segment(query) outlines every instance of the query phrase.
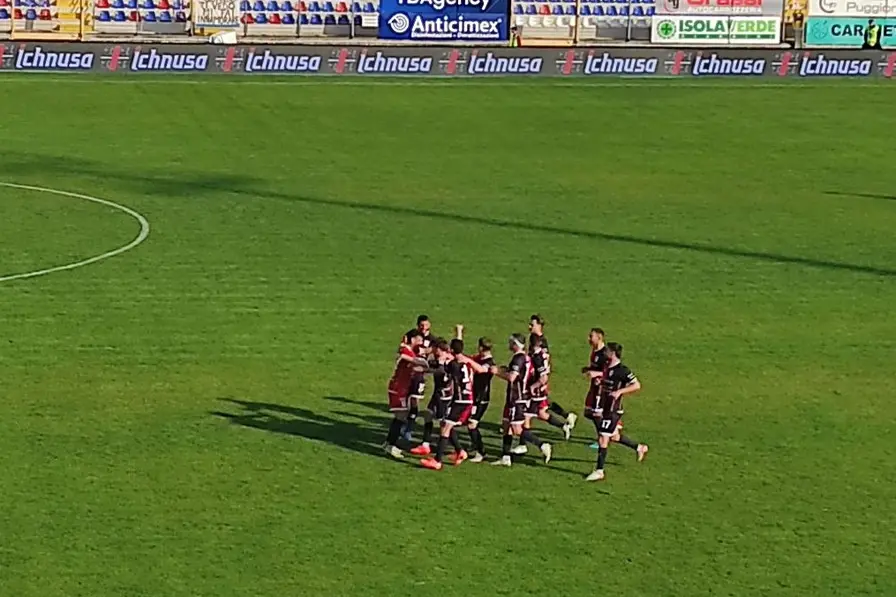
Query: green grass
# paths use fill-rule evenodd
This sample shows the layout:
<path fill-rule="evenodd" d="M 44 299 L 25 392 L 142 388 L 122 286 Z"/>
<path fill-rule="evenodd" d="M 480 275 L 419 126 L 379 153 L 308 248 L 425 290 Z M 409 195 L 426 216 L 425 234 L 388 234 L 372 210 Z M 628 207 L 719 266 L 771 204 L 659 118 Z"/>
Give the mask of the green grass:
<path fill-rule="evenodd" d="M 499 83 L 246 85 L 210 78 L 195 86 L 152 79 L 124 84 L 30 77 L 5 80 L 0 95 L 0 180 L 93 194 L 132 207 L 152 222 L 150 239 L 129 253 L 82 269 L 0 284 L 0 389 L 0 588 L 8 596 L 498 596 L 896 595 L 894 346 L 896 334 L 896 206 L 889 131 L 896 125 L 891 89 L 840 82 L 774 87 L 666 82 L 624 86 Z M 533 459 L 508 471 L 473 465 L 434 473 L 383 458 L 385 389 L 398 339 L 419 312 L 428 312 L 441 334 L 462 320 L 471 337 L 522 331 L 531 312 L 545 314 L 555 363 L 554 398 L 578 411 L 586 386 L 576 373 L 587 357 L 586 330 L 600 324 L 625 348 L 645 390 L 628 402 L 627 430 L 653 448 L 642 466 L 622 447 L 611 448 L 608 481 L 596 487 L 581 480 L 592 467 L 591 430 L 584 422 L 548 468 Z M 138 227 L 128 216 L 99 205 L 27 191 L 0 188 L 0 276 L 79 260 L 130 242 Z M 495 447 L 498 408 L 492 408 L 486 442 Z"/>

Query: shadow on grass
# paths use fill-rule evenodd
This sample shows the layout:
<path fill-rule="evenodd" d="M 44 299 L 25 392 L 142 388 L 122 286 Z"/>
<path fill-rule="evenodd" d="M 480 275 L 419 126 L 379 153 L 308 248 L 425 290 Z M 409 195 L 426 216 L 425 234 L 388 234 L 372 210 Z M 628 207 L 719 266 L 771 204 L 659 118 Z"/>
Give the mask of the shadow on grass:
<path fill-rule="evenodd" d="M 647 238 L 618 233 L 574 229 L 515 221 L 509 221 L 478 215 L 450 213 L 414 207 L 389 205 L 346 200 L 335 200 L 268 189 L 268 184 L 263 178 L 229 172 L 213 173 L 170 169 L 161 174 L 155 175 L 131 171 L 117 171 L 104 164 L 70 156 L 45 155 L 0 149 L 0 176 L 12 182 L 25 183 L 37 176 L 44 181 L 49 163 L 58 175 L 91 179 L 106 186 L 110 180 L 119 182 L 130 192 L 152 196 L 160 196 L 181 199 L 195 199 L 224 193 L 243 196 L 249 199 L 271 199 L 355 211 L 411 216 L 521 231 L 543 233 L 608 242 L 613 242 L 669 250 L 691 252 L 763 262 L 777 263 L 890 277 L 896 276 L 896 269 L 786 255 L 688 242 Z M 870 197 L 888 199 L 893 197 L 881 195 L 866 195 Z"/>
<path fill-rule="evenodd" d="M 841 197 L 851 197 L 869 199 L 876 199 L 881 200 L 896 201 L 896 195 L 886 194 L 866 193 L 856 192 L 828 191 L 824 191 L 826 195 Z"/>

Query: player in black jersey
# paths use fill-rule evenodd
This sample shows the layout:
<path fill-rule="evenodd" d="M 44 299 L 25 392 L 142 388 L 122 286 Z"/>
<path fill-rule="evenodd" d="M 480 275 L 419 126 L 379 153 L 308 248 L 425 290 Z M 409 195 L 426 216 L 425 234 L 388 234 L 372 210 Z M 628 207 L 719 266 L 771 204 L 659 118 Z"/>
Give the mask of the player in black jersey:
<path fill-rule="evenodd" d="M 529 328 L 530 332 L 529 343 L 531 357 L 531 351 L 532 341 L 537 337 L 541 339 L 543 349 L 547 359 L 550 360 L 550 348 L 547 339 L 544 335 L 544 327 L 546 323 L 543 317 L 538 314 L 534 314 L 530 317 Z M 577 415 L 564 409 L 560 404 L 548 398 L 548 409 L 559 417 L 565 420 L 570 432 L 574 429 L 577 421 Z M 568 434 L 564 433 L 567 437 L 568 440 Z"/>
<path fill-rule="evenodd" d="M 412 434 L 419 411 L 419 403 L 423 398 L 425 394 L 425 379 L 423 374 L 417 374 L 412 381 L 412 392 L 409 398 L 409 411 L 406 425 L 402 432 L 404 439 L 409 442 L 412 441 Z M 427 359 L 431 356 L 433 339 L 431 331 L 431 323 L 429 317 L 423 313 L 417 317 L 416 327 L 408 331 L 405 335 L 405 339 L 413 332 L 418 333 L 423 339 L 418 350 L 419 356 Z"/>
<path fill-rule="evenodd" d="M 491 368 L 495 366 L 495 361 L 492 355 L 492 343 L 488 338 L 480 337 L 477 344 L 478 352 L 475 356 L 468 358 L 474 371 L 473 380 L 473 395 L 474 399 L 472 414 L 467 424 L 474 453 L 470 460 L 472 462 L 481 462 L 485 460 L 486 452 L 479 426 L 490 404 L 490 393 L 492 378 Z M 457 337 L 461 337 L 462 326 L 459 326 Z"/>
<path fill-rule="evenodd" d="M 433 391 L 430 399 L 426 407 L 422 412 L 424 421 L 424 428 L 422 441 L 420 445 L 410 450 L 411 455 L 427 456 L 432 453 L 430 441 L 436 421 L 442 422 L 453 395 L 452 379 L 444 367 L 445 355 L 450 354 L 448 342 L 444 338 L 438 337 L 433 342 L 433 350 L 429 360 L 429 372 L 433 377 Z M 439 345 L 444 346 L 444 350 L 438 350 Z"/>
<path fill-rule="evenodd" d="M 507 367 L 492 367 L 491 373 L 507 381 L 507 388 L 503 418 L 502 458 L 492 464 L 506 466 L 512 466 L 511 449 L 514 436 L 521 436 L 528 442 L 539 446 L 544 456 L 546 464 L 550 461 L 552 453 L 552 447 L 549 443 L 543 442 L 530 430 L 525 428 L 525 416 L 528 405 L 528 385 L 531 375 L 531 360 L 526 353 L 524 337 L 520 334 L 513 334 L 508 341 L 508 347 L 512 354 L 511 361 Z"/>
<path fill-rule="evenodd" d="M 594 417 L 594 410 L 596 406 L 599 392 L 600 382 L 608 361 L 607 354 L 605 350 L 605 331 L 601 328 L 595 327 L 590 330 L 588 340 L 591 350 L 588 365 L 582 368 L 582 374 L 590 380 L 588 392 L 585 399 L 584 415 L 588 419 L 592 420 L 597 430 L 596 436 L 599 436 L 599 419 Z M 595 450 L 599 449 L 599 445 L 596 440 L 590 447 Z"/>
<path fill-rule="evenodd" d="M 534 335 L 530 335 L 529 354 L 532 365 L 532 375 L 529 386 L 529 405 L 527 410 L 525 427 L 531 430 L 532 420 L 537 418 L 562 430 L 565 438 L 569 440 L 572 428 L 566 421 L 553 413 L 549 412 L 550 398 L 549 378 L 550 374 L 550 354 L 543 348 L 544 337 Z M 511 450 L 513 454 L 524 454 L 528 452 L 524 437 L 520 437 L 519 446 Z"/>
<path fill-rule="evenodd" d="M 435 354 L 439 368 L 437 375 L 443 375 L 445 379 L 441 399 L 449 398 L 440 422 L 440 433 L 435 456 L 421 461 L 423 467 L 434 470 L 441 470 L 446 444 L 449 440 L 454 448 L 454 461 L 455 467 L 467 459 L 468 455 L 459 444 L 456 427 L 466 425 L 472 412 L 473 404 L 473 369 L 468 360 L 460 361 L 458 355 L 463 358 L 463 340 L 455 338 L 450 344 L 440 339 L 435 345 Z"/>
<path fill-rule="evenodd" d="M 600 382 L 599 394 L 594 413 L 599 420 L 599 446 L 596 468 L 585 480 L 597 481 L 605 479 L 604 467 L 610 441 L 621 441 L 621 420 L 623 412 L 623 401 L 624 397 L 640 390 L 642 385 L 633 372 L 621 362 L 623 345 L 616 343 L 609 343 L 604 348 L 607 359 L 607 364 Z M 639 462 L 643 460 L 648 450 L 647 444 L 635 444 Z"/>

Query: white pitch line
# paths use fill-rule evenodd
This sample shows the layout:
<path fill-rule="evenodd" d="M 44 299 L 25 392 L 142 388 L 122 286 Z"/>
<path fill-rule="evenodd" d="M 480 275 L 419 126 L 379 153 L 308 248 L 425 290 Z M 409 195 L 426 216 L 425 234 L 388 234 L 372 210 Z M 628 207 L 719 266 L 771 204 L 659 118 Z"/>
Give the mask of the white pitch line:
<path fill-rule="evenodd" d="M 347 75 L 352 79 L 341 79 L 336 75 L 298 75 L 292 80 L 275 79 L 271 80 L 250 76 L 226 75 L 206 75 L 201 78 L 182 78 L 186 75 L 173 75 L 168 78 L 145 78 L 141 75 L 128 76 L 104 75 L 93 77 L 82 77 L 76 74 L 60 76 L 40 75 L 24 75 L 0 76 L 0 83 L 60 83 L 137 85 L 260 86 L 280 86 L 411 87 L 529 87 L 585 88 L 589 87 L 618 88 L 639 88 L 643 87 L 662 88 L 702 88 L 775 89 L 782 88 L 805 89 L 833 88 L 839 82 L 844 84 L 845 79 L 833 79 L 821 82 L 794 79 L 788 82 L 771 82 L 731 79 L 710 79 L 694 80 L 679 76 L 630 77 L 615 79 L 562 79 L 558 78 L 518 79 L 503 78 L 491 79 L 479 79 L 460 77 L 421 76 L 412 80 L 394 80 L 378 78 L 367 80 L 359 79 L 357 75 Z M 851 81 L 847 84 L 851 88 L 876 88 L 887 87 L 889 82 L 881 80 L 875 83 Z M 290 75 L 262 75 L 263 77 L 286 76 Z"/>
<path fill-rule="evenodd" d="M 84 194 L 37 186 L 5 182 L 0 182 L 0 186 L 47 193 L 85 200 L 107 206 L 123 212 L 137 220 L 140 226 L 140 231 L 136 238 L 126 245 L 105 253 L 76 262 L 68 264 L 35 271 L 9 275 L 0 277 L 0 283 L 11 281 L 36 277 L 62 271 L 71 270 L 89 265 L 124 253 L 136 247 L 146 240 L 150 232 L 150 224 L 144 216 L 132 209 L 114 202 Z"/>

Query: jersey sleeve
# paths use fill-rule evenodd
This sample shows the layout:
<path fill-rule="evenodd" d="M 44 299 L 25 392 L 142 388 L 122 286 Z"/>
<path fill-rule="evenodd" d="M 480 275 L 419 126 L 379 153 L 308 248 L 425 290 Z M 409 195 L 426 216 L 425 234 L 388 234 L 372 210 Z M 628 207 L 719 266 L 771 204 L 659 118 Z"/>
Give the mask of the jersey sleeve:
<path fill-rule="evenodd" d="M 532 363 L 534 371 L 539 378 L 545 375 L 548 375 L 550 371 L 547 360 L 543 354 L 535 354 L 532 358 Z"/>
<path fill-rule="evenodd" d="M 525 357 L 521 354 L 516 354 L 511 360 L 509 368 L 509 371 L 518 374 L 522 374 L 524 369 Z"/>
<path fill-rule="evenodd" d="M 632 385 L 638 382 L 638 379 L 634 373 L 627 366 L 622 366 L 620 373 L 620 378 L 622 383 L 621 387 L 627 387 Z"/>
<path fill-rule="evenodd" d="M 403 357 L 402 356 L 411 358 L 413 359 L 418 357 L 414 352 L 408 345 L 402 344 L 399 349 L 399 357 Z"/>

